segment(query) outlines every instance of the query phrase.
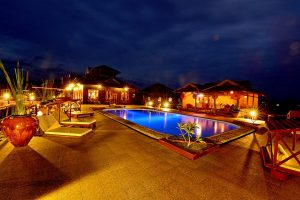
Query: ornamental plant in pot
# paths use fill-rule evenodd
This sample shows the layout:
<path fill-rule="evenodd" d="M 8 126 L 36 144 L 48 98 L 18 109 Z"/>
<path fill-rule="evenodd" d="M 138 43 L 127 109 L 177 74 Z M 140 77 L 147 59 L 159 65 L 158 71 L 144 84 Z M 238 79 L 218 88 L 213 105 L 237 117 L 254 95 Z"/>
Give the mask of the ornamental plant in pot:
<path fill-rule="evenodd" d="M 19 147 L 26 146 L 36 132 L 38 125 L 37 119 L 26 113 L 25 99 L 24 98 L 25 96 L 23 91 L 27 88 L 24 80 L 24 76 L 23 69 L 20 68 L 19 63 L 17 63 L 17 67 L 15 68 L 14 73 L 15 77 L 12 80 L 7 72 L 2 62 L 0 60 L 0 68 L 4 74 L 11 91 L 11 94 L 15 102 L 15 107 L 14 107 L 12 115 L 5 118 L 1 121 L 1 129 L 5 136 L 15 147 Z M 29 78 L 27 73 L 26 80 Z"/>

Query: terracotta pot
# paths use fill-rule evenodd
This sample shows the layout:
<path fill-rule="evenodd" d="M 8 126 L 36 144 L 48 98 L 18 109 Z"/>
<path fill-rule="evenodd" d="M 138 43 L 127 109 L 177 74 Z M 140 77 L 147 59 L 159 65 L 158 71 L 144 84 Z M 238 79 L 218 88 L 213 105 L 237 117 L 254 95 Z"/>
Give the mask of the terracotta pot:
<path fill-rule="evenodd" d="M 22 147 L 27 145 L 33 136 L 36 132 L 38 125 L 38 120 L 31 116 L 27 115 L 22 115 L 24 116 L 18 115 L 20 116 L 11 116 L 4 118 L 1 122 L 2 131 L 8 140 L 16 147 Z"/>

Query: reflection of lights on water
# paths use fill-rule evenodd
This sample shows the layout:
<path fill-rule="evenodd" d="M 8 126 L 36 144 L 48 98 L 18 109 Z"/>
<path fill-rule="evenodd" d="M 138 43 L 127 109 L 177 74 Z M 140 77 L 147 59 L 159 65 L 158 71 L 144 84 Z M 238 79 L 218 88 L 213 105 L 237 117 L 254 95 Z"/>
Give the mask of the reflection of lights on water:
<path fill-rule="evenodd" d="M 167 126 L 167 113 L 164 113 L 164 128 L 168 127 Z"/>
<path fill-rule="evenodd" d="M 198 129 L 197 127 L 195 131 L 197 132 L 195 132 L 197 136 L 197 138 L 201 137 L 202 135 L 202 127 L 198 124 L 197 123 Z"/>
<path fill-rule="evenodd" d="M 152 113 L 153 112 L 149 112 L 148 119 L 148 123 L 150 124 L 151 123 Z"/>
<path fill-rule="evenodd" d="M 195 129 L 195 133 L 197 138 L 201 137 L 202 133 L 202 128 L 200 123 L 199 122 L 199 118 L 195 118 L 194 120 L 194 124 L 195 122 L 197 126 Z"/>
<path fill-rule="evenodd" d="M 127 119 L 127 114 L 125 113 L 124 112 L 123 119 Z"/>
<path fill-rule="evenodd" d="M 222 134 L 225 130 L 225 124 L 220 124 L 220 127 Z"/>
<path fill-rule="evenodd" d="M 214 133 L 217 133 L 218 126 L 217 123 L 214 123 Z"/>

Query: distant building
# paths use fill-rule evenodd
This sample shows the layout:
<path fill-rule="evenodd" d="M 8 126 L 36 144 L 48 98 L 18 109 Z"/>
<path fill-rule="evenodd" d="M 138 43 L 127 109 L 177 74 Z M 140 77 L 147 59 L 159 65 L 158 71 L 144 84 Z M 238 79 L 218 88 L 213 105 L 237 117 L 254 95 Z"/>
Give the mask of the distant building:
<path fill-rule="evenodd" d="M 262 93 L 252 89 L 249 81 L 239 81 L 225 80 L 220 82 L 214 83 L 209 83 L 202 85 L 190 83 L 181 88 L 177 89 L 175 92 L 179 93 L 182 100 L 182 107 L 186 109 L 187 108 L 192 107 L 202 109 L 217 109 L 222 108 L 226 106 L 232 106 L 237 109 L 250 108 L 258 108 L 258 98 Z"/>
<path fill-rule="evenodd" d="M 156 83 L 140 91 L 142 92 L 139 93 L 142 93 L 143 102 L 144 106 L 145 104 L 149 105 L 150 101 L 152 105 L 150 106 L 164 106 L 162 105 L 167 102 L 171 105 L 169 106 L 176 106 L 178 102 L 179 95 L 178 95 L 173 92 L 174 90 L 162 84 L 158 83 Z"/>
<path fill-rule="evenodd" d="M 76 99 L 80 100 L 84 103 L 113 104 L 111 103 L 120 104 L 133 104 L 135 101 L 137 89 L 133 86 L 121 80 L 116 77 L 120 72 L 110 67 L 105 65 L 94 67 L 89 67 L 86 72 L 85 75 L 77 79 L 76 78 L 76 83 L 72 83 L 66 88 L 71 95 L 73 99 Z"/>

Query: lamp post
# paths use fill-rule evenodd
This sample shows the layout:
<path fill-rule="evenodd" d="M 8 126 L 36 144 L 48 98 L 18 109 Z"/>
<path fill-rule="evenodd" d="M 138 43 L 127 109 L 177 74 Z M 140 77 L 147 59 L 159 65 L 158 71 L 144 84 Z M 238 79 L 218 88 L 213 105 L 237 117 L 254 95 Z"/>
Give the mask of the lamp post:
<path fill-rule="evenodd" d="M 257 111 L 253 110 L 251 110 L 250 113 L 251 120 L 254 125 L 255 120 L 256 122 L 257 115 Z"/>
<path fill-rule="evenodd" d="M 29 96 L 30 104 L 33 104 L 34 99 L 35 101 L 35 96 L 32 92 Z"/>

